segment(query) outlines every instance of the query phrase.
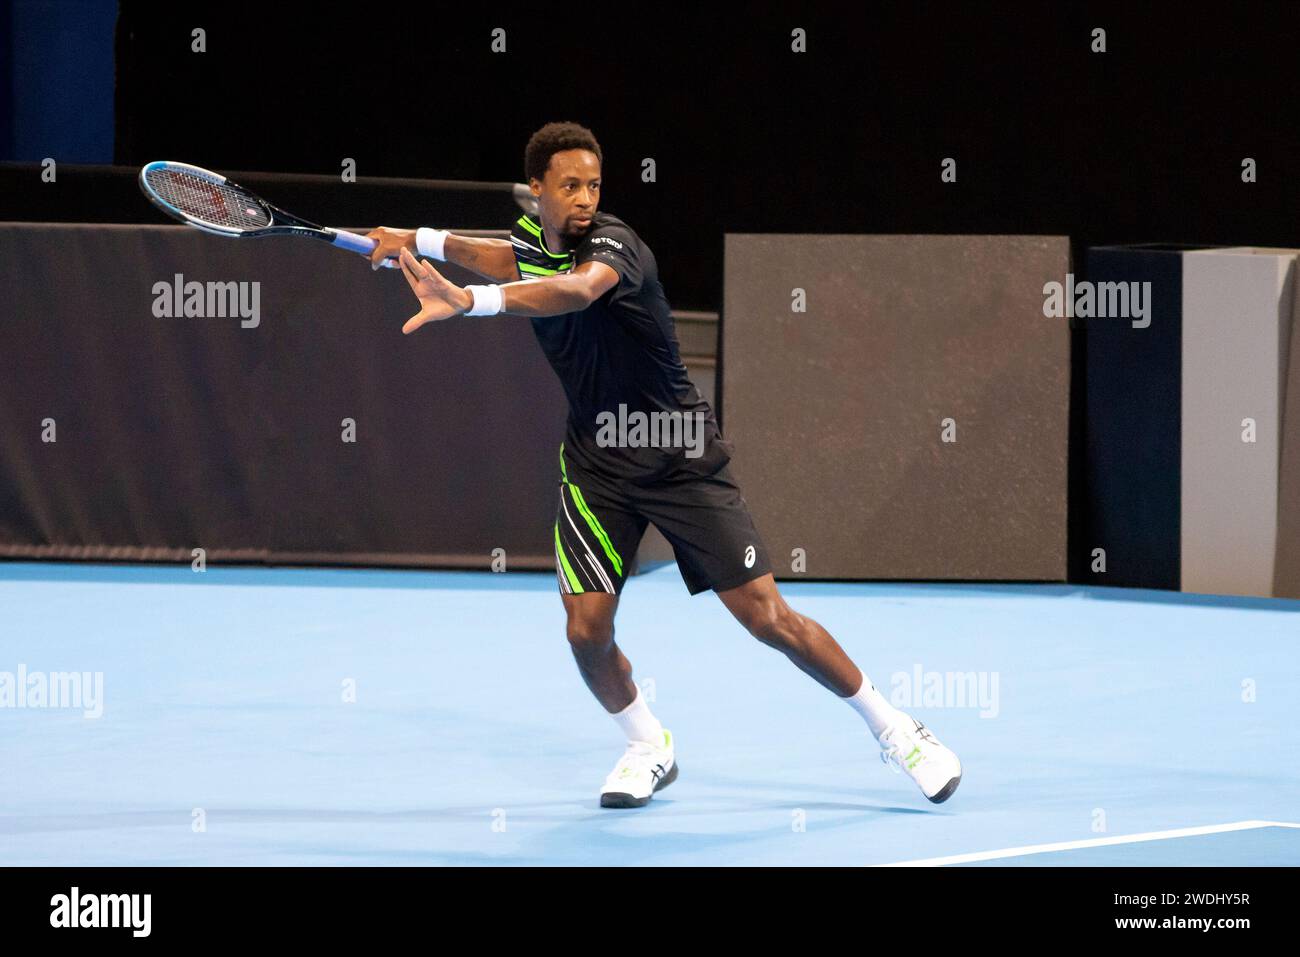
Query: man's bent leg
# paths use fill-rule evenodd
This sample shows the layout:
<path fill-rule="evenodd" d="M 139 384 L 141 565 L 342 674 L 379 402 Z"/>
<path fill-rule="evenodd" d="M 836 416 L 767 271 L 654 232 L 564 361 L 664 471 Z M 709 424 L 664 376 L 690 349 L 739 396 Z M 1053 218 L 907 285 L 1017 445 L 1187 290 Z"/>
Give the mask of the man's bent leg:
<path fill-rule="evenodd" d="M 783 653 L 795 664 L 825 687 L 842 697 L 854 696 L 864 684 L 864 675 L 833 638 L 818 622 L 794 611 L 779 593 L 771 574 L 766 574 L 740 586 L 716 593 L 722 602 L 739 622 L 757 639 Z"/>
<path fill-rule="evenodd" d="M 581 674 L 589 689 L 605 709 L 612 714 L 619 712 L 632 703 L 638 691 L 632 679 L 632 666 L 614 642 L 614 619 L 619 599 L 617 595 L 604 592 L 587 592 L 574 595 L 562 594 L 567 617 L 567 638 Z"/>
<path fill-rule="evenodd" d="M 613 622 L 618 600 L 615 594 L 591 592 L 576 595 L 562 594 L 567 616 L 567 635 L 580 672 L 589 688 L 627 737 L 627 748 L 602 785 L 600 804 L 608 808 L 632 808 L 645 806 L 656 792 L 674 781 L 678 774 L 672 737 L 660 724 L 631 678 L 632 667 L 613 640 Z"/>
<path fill-rule="evenodd" d="M 724 604 L 755 638 L 782 652 L 806 673 L 847 701 L 862 716 L 881 745 L 884 758 L 908 773 L 929 801 L 941 803 L 949 798 L 960 783 L 962 772 L 960 761 L 952 750 L 942 745 L 923 724 L 891 706 L 822 626 L 790 608 L 780 594 L 770 573 L 739 586 L 717 592 Z"/>

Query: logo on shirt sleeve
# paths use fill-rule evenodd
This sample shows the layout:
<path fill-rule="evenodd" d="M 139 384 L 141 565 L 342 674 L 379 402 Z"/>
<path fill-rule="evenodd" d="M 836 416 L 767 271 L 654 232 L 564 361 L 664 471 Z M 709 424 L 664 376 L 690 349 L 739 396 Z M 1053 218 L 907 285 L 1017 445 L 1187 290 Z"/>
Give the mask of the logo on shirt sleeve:
<path fill-rule="evenodd" d="M 623 244 L 611 238 L 602 236 L 603 237 L 595 237 L 591 239 L 591 244 L 607 244 L 617 249 L 622 250 L 623 248 Z"/>

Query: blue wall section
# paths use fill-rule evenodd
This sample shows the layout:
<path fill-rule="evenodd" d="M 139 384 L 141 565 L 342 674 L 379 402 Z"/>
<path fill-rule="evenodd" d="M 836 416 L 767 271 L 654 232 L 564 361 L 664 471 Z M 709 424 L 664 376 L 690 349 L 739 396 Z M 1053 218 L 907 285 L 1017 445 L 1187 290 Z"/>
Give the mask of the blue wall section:
<path fill-rule="evenodd" d="M 0 126 L 0 155 L 2 159 L 38 162 L 48 156 L 60 163 L 112 163 L 114 120 L 114 35 L 118 4 L 112 0 L 0 0 L 1 57 L 0 103 L 7 118 Z"/>
<path fill-rule="evenodd" d="M 1083 448 L 1073 450 L 1084 471 L 1082 502 L 1073 503 L 1083 511 L 1083 535 L 1072 544 L 1078 551 L 1075 567 L 1083 583 L 1179 590 L 1181 561 L 1182 269 L 1182 251 L 1197 246 L 1140 246 L 1094 247 L 1087 250 L 1086 279 L 1092 282 L 1151 282 L 1153 310 L 1150 328 L 1134 329 L 1129 319 L 1089 318 L 1079 320 L 1085 330 L 1086 368 Z M 1092 572 L 1092 549 L 1106 549 L 1105 573 Z"/>

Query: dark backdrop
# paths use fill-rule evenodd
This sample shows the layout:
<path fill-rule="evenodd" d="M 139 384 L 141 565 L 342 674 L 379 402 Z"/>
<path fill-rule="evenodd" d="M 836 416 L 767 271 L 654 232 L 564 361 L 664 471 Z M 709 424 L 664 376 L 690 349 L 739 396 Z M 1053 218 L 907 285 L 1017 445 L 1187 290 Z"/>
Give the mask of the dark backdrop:
<path fill-rule="evenodd" d="M 1086 273 L 1084 249 L 1095 244 L 1150 242 L 1295 246 L 1300 195 L 1300 134 L 1291 114 L 1296 98 L 1300 3 L 1216 5 L 1211 16 L 1179 3 L 999 3 L 825 4 L 793 12 L 757 4 L 709 8 L 625 3 L 579 6 L 522 4 L 347 7 L 192 3 L 180 8 L 122 0 L 116 29 L 115 162 L 133 167 L 154 158 L 180 158 L 217 168 L 337 175 L 343 157 L 355 158 L 360 176 L 519 180 L 527 134 L 548 119 L 574 119 L 594 127 L 605 148 L 606 207 L 628 220 L 656 250 L 669 297 L 677 308 L 720 308 L 724 232 L 1068 234 L 1077 272 Z M 405 218 L 378 211 L 364 190 L 339 189 L 328 206 L 309 203 L 311 215 L 336 223 L 437 222 L 436 211 L 413 207 Z M 1079 438 L 1087 352 L 1076 329 L 1072 352 L 1071 500 L 1080 501 Z M 0 218 L 68 220 L 56 207 L 74 191 L 50 188 L 36 210 L 13 214 L 14 189 L 0 190 Z M 134 189 L 122 188 L 119 203 L 103 203 L 106 220 L 159 222 Z M 1246 155 L 1258 161 L 1258 183 L 1242 184 L 1239 164 Z M 490 30 L 506 28 L 508 53 L 490 53 Z M 789 52 L 793 27 L 807 30 L 808 53 Z M 33 88 L 0 70 L 0 94 Z M 1093 27 L 1107 30 L 1107 53 L 1089 52 Z M 944 156 L 958 161 L 958 182 L 939 181 Z M 207 30 L 207 53 L 190 52 L 192 28 Z M 640 182 L 642 158 L 656 159 L 658 182 Z"/>
<path fill-rule="evenodd" d="M 660 259 L 667 293 L 679 309 L 720 306 L 722 235 L 727 232 L 1005 233 L 1070 235 L 1077 264 L 1083 247 L 1097 242 L 1296 243 L 1300 190 L 1300 137 L 1291 110 L 1297 100 L 1300 3 L 1218 4 L 1205 16 L 1180 3 L 855 3 L 783 11 L 769 5 L 427 3 L 344 7 L 190 3 L 182 9 L 122 0 L 117 35 L 116 162 L 136 165 L 154 158 L 179 158 L 216 168 L 337 173 L 342 157 L 356 158 L 361 175 L 519 180 L 526 137 L 546 120 L 573 119 L 593 127 L 605 150 L 605 205 L 640 230 Z M 1090 53 L 1091 28 L 1106 28 L 1108 53 Z M 1258 160 L 1259 182 L 1240 182 L 1242 157 Z M 940 183 L 940 160 L 957 159 L 958 183 Z M 207 29 L 207 53 L 190 53 L 190 29 Z M 808 53 L 789 51 L 793 27 L 807 30 Z M 490 31 L 507 30 L 507 53 L 490 53 Z M 365 210 L 340 209 L 332 221 L 366 223 Z M 658 182 L 641 183 L 640 162 L 656 159 Z"/>

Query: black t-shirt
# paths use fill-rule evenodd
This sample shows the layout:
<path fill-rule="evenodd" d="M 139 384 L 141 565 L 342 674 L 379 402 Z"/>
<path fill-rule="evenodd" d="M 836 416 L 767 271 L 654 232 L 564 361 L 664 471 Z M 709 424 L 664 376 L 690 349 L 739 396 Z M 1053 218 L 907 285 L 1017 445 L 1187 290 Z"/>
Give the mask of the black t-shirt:
<path fill-rule="evenodd" d="M 590 230 L 572 250 L 556 253 L 547 249 L 538 219 L 524 215 L 512 229 L 512 242 L 521 279 L 565 273 L 589 261 L 602 261 L 619 273 L 619 282 L 583 311 L 531 320 L 537 339 L 564 388 L 570 408 L 564 451 L 581 467 L 638 484 L 715 472 L 730 459 L 730 446 L 721 440 L 714 414 L 691 381 L 682 362 L 670 308 L 659 280 L 655 256 L 630 227 L 613 215 L 597 212 Z"/>

